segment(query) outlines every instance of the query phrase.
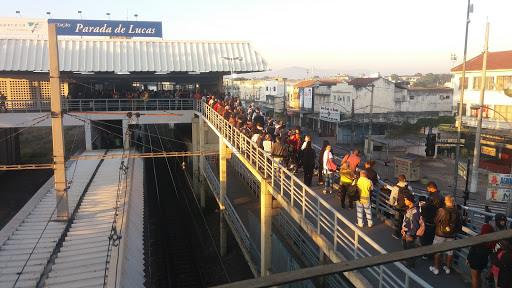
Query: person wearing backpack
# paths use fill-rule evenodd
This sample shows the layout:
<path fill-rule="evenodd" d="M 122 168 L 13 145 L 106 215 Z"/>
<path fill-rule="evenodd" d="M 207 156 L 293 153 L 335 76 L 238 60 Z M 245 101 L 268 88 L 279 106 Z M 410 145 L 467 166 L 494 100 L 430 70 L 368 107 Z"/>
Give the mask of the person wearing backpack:
<path fill-rule="evenodd" d="M 456 208 L 454 198 L 449 195 L 445 197 L 445 207 L 439 209 L 437 213 L 434 221 L 436 225 L 435 235 L 434 239 L 433 244 L 437 244 L 451 241 L 455 240 L 457 232 L 461 230 L 462 226 L 462 217 L 460 213 Z M 446 252 L 447 256 L 446 264 L 443 268 L 446 274 L 450 274 L 450 267 L 453 257 L 453 250 L 451 250 Z M 439 269 L 440 255 L 438 252 L 434 257 L 435 261 L 435 266 L 430 266 L 430 271 L 436 275 L 440 274 L 439 273 Z"/>
<path fill-rule="evenodd" d="M 392 235 L 397 240 L 401 238 L 401 231 L 405 214 L 407 207 L 405 203 L 405 198 L 408 194 L 412 194 L 411 189 L 406 181 L 405 175 L 401 174 L 398 178 L 399 182 L 392 188 L 390 196 L 390 204 L 394 207 L 395 211 L 395 227 L 394 231 Z"/>
<path fill-rule="evenodd" d="M 402 245 L 404 250 L 411 249 L 415 248 L 415 242 L 417 237 L 417 233 L 420 228 L 420 214 L 419 203 L 415 201 L 414 195 L 410 194 L 405 196 L 405 203 L 407 207 L 403 223 L 401 232 L 402 236 Z M 415 262 L 416 258 L 410 258 L 405 260 L 406 264 L 410 268 L 415 268 Z"/>

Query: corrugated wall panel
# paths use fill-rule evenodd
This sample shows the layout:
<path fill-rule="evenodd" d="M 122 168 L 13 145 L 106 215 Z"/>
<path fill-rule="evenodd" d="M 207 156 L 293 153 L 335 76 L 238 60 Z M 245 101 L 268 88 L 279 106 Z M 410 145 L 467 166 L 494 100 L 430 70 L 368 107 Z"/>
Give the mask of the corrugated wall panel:
<path fill-rule="evenodd" d="M 76 39 L 60 39 L 59 44 L 60 71 L 114 72 L 112 71 L 133 72 L 159 71 L 176 72 L 211 71 L 216 72 L 230 72 L 231 64 L 229 60 L 223 60 L 222 57 L 243 57 L 243 61 L 234 61 L 234 72 L 252 72 L 269 70 L 267 63 L 252 46 L 249 42 L 221 42 L 173 41 L 163 41 L 159 40 L 151 41 L 116 39 L 96 39 L 92 40 Z M 48 71 L 48 42 L 44 39 L 26 39 L 0 38 L 0 71 Z"/>

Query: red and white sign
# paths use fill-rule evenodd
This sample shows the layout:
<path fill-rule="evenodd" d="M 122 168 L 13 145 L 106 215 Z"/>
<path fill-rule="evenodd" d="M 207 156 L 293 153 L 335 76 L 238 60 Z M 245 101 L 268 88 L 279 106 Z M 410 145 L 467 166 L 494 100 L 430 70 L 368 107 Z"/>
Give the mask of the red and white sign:
<path fill-rule="evenodd" d="M 334 121 L 340 121 L 340 113 L 339 109 L 331 107 L 324 106 L 320 106 L 320 111 L 319 118 L 323 120 Z"/>

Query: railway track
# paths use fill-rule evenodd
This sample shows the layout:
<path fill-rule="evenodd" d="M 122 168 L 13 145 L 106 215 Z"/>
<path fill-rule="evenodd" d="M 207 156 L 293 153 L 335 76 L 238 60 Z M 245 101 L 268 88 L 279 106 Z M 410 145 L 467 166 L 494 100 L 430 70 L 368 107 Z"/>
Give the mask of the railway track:
<path fill-rule="evenodd" d="M 147 270 L 149 276 L 145 287 L 205 287 L 199 266 L 200 243 L 196 233 L 196 227 L 191 210 L 189 209 L 185 193 L 188 193 L 190 189 L 184 180 L 185 176 L 180 162 L 172 158 L 153 158 L 145 160 L 147 205 L 145 218 L 147 230 L 145 233 L 147 237 L 146 256 L 149 263 Z M 147 125 L 147 132 L 155 136 L 148 136 L 146 142 L 150 147 L 147 152 L 154 152 L 183 149 L 183 147 L 176 147 L 176 143 L 169 143 L 161 138 L 159 128 L 155 125 Z"/>

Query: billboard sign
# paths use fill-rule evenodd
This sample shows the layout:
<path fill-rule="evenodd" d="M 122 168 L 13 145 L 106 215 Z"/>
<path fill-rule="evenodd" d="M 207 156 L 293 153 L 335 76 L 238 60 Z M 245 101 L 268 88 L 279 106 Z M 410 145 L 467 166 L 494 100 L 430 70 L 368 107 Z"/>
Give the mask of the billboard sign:
<path fill-rule="evenodd" d="M 304 90 L 304 100 L 303 104 L 305 104 L 301 107 L 308 109 L 313 109 L 313 88 L 311 87 L 305 87 Z"/>
<path fill-rule="evenodd" d="M 510 189 L 492 188 L 488 188 L 487 191 L 487 200 L 499 202 L 511 202 L 512 190 Z"/>
<path fill-rule="evenodd" d="M 33 18 L 0 18 L 0 35 L 47 35 L 48 33 L 47 19 Z"/>
<path fill-rule="evenodd" d="M 489 147 L 485 146 L 481 146 L 481 153 L 484 154 L 491 156 L 496 156 L 496 148 Z"/>
<path fill-rule="evenodd" d="M 56 24 L 57 32 L 58 35 L 76 36 L 110 36 L 133 37 L 162 37 L 162 22 L 136 21 L 121 21 L 99 20 L 64 19 L 48 19 L 48 24 Z"/>
<path fill-rule="evenodd" d="M 492 187 L 498 187 L 512 189 L 512 175 L 510 174 L 490 173 L 489 172 L 488 178 L 489 176 L 488 181 L 489 179 L 488 185 Z"/>
<path fill-rule="evenodd" d="M 325 106 L 320 106 L 320 111 L 319 118 L 322 120 L 327 120 L 332 122 L 334 121 L 339 122 L 340 120 L 340 113 L 339 109 L 331 107 Z"/>
<path fill-rule="evenodd" d="M 458 174 L 462 176 L 466 181 L 467 179 L 467 167 L 465 167 L 465 165 L 460 162 L 458 164 Z"/>
<path fill-rule="evenodd" d="M 304 89 L 305 88 L 301 87 L 298 89 L 299 99 L 299 108 L 305 107 L 304 106 Z"/>

